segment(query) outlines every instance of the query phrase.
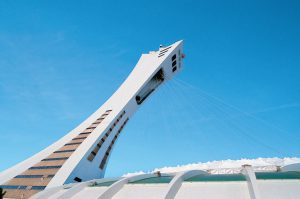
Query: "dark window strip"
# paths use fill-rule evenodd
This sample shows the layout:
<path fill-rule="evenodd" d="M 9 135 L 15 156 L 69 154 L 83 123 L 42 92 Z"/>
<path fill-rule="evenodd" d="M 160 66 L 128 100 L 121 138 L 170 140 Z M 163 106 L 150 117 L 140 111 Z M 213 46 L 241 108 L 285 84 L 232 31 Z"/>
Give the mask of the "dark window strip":
<path fill-rule="evenodd" d="M 92 132 L 84 132 L 82 133 L 78 134 L 80 135 L 90 134 Z"/>
<path fill-rule="evenodd" d="M 64 145 L 66 146 L 72 145 L 76 145 L 81 144 L 81 142 L 78 142 L 74 143 L 68 143 Z"/>
<path fill-rule="evenodd" d="M 55 176 L 53 175 L 18 175 L 13 178 L 52 178 Z"/>
<path fill-rule="evenodd" d="M 75 176 L 74 181 L 78 182 L 82 182 L 82 179 L 78 177 L 76 177 Z"/>
<path fill-rule="evenodd" d="M 160 51 L 160 52 L 167 51 L 173 46 L 170 46 L 165 48 L 161 50 Z"/>
<path fill-rule="evenodd" d="M 17 176 L 13 177 L 15 178 L 41 178 L 44 176 L 42 175 L 19 175 Z"/>
<path fill-rule="evenodd" d="M 89 127 L 86 129 L 95 129 L 97 127 Z"/>
<path fill-rule="evenodd" d="M 168 49 L 172 47 L 173 46 L 169 46 L 167 47 L 163 47 L 162 51 L 163 50 Z"/>
<path fill-rule="evenodd" d="M 94 155 L 92 154 L 90 154 L 87 159 L 90 161 L 92 161 L 94 157 Z"/>
<path fill-rule="evenodd" d="M 66 160 L 69 158 L 67 157 L 60 157 L 58 158 L 48 158 L 41 160 L 44 161 L 49 161 L 62 160 Z"/>
<path fill-rule="evenodd" d="M 169 49 L 163 49 L 165 50 L 161 50 L 160 53 L 164 53 L 168 52 Z"/>
<path fill-rule="evenodd" d="M 59 150 L 61 151 L 56 151 L 53 153 L 63 153 L 70 152 L 74 152 L 76 150 Z"/>
<path fill-rule="evenodd" d="M 111 127 L 105 134 L 101 139 L 93 150 L 88 157 L 89 162 L 90 161 L 94 161 L 93 160 L 97 154 L 99 150 L 100 149 L 102 144 L 105 142 L 106 138 L 108 138 L 110 134 L 116 125 L 125 114 L 126 113 L 124 109 L 123 111 L 119 116 L 116 121 L 115 121 Z M 122 124 L 121 128 L 123 128 L 124 124 Z M 124 123 L 127 122 L 128 118 L 127 119 Z"/>
<path fill-rule="evenodd" d="M 172 67 L 174 67 L 176 64 L 176 60 L 172 63 Z"/>
<path fill-rule="evenodd" d="M 102 161 L 100 165 L 100 169 L 103 170 L 107 159 L 107 156 L 105 156 Z"/>
<path fill-rule="evenodd" d="M 26 189 L 27 187 L 28 186 L 20 185 L 1 185 L 0 187 L 3 189 Z"/>
<path fill-rule="evenodd" d="M 31 190 L 43 190 L 47 187 L 45 186 L 33 186 L 32 185 Z"/>
<path fill-rule="evenodd" d="M 86 139 L 86 137 L 81 137 L 77 138 L 73 138 L 72 140 L 77 140 Z"/>
<path fill-rule="evenodd" d="M 0 187 L 3 189 L 11 189 L 24 190 L 28 188 L 26 187 L 30 187 L 30 186 L 18 185 L 1 185 Z M 27 190 L 42 190 L 46 188 L 46 186 L 32 186 L 31 187 L 31 188 Z"/>
<path fill-rule="evenodd" d="M 61 166 L 63 165 L 60 165 L 56 166 L 40 166 L 30 167 L 29 170 L 33 170 L 46 169 L 55 169 L 63 167 Z"/>
<path fill-rule="evenodd" d="M 104 157 L 101 162 L 99 166 L 100 169 L 103 170 L 106 164 L 108 156 L 109 156 L 110 152 L 112 149 L 113 145 L 115 142 L 118 136 L 115 136 L 112 141 L 107 150 Z M 129 118 L 127 118 L 123 123 L 119 129 L 119 131 L 122 130 L 126 123 L 128 122 Z"/>
<path fill-rule="evenodd" d="M 172 61 L 174 61 L 176 59 L 176 55 L 175 53 L 172 57 Z"/>
<path fill-rule="evenodd" d="M 103 140 L 102 142 L 102 138 L 97 145 L 100 149 L 101 147 L 104 142 Z"/>

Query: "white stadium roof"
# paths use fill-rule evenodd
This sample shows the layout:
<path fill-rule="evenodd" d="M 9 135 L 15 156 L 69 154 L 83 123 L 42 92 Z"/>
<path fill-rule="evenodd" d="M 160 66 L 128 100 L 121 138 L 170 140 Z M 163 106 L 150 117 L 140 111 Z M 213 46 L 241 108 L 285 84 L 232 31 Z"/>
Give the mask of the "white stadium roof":
<path fill-rule="evenodd" d="M 47 189 L 33 196 L 32 199 L 45 198 L 61 199 L 66 198 L 80 199 L 84 198 L 99 199 L 106 199 L 110 198 L 117 199 L 123 199 L 127 198 L 134 199 L 169 199 L 173 198 L 178 199 L 197 199 L 199 198 L 214 199 L 224 198 L 237 199 L 297 199 L 300 195 L 300 164 L 298 163 L 278 168 L 274 171 L 255 170 L 251 165 L 245 165 L 241 168 L 240 173 L 222 174 L 212 174 L 207 171 L 201 170 L 189 170 L 176 173 L 162 173 L 158 172 L 149 174 L 142 174 L 119 178 L 110 178 L 98 179 L 85 182 L 64 185 Z"/>

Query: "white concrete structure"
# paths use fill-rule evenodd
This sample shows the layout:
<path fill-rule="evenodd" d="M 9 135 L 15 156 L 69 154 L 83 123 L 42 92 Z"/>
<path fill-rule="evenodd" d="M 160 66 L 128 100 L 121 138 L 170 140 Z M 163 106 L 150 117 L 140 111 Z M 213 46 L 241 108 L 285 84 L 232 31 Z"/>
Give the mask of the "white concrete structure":
<path fill-rule="evenodd" d="M 81 199 L 85 198 L 94 199 L 194 199 L 202 198 L 211 199 L 300 199 L 300 164 L 292 164 L 280 168 L 275 166 L 273 171 L 257 171 L 250 165 L 244 165 L 241 169 L 234 168 L 237 173 L 223 174 L 214 174 L 209 170 L 189 170 L 176 173 L 156 173 L 137 175 L 129 177 L 109 179 L 103 178 L 109 157 L 116 141 L 121 131 L 137 109 L 152 92 L 156 90 L 159 85 L 172 78 L 182 67 L 182 52 L 183 42 L 179 41 L 167 47 L 160 47 L 158 51 L 154 51 L 147 54 L 143 54 L 136 66 L 129 76 L 116 92 L 94 113 L 81 124 L 61 139 L 39 153 L 0 174 L 0 186 L 6 192 L 3 197 L 10 198 L 55 199 Z"/>
<path fill-rule="evenodd" d="M 55 199 L 80 199 L 84 198 L 95 199 L 181 199 L 200 199 L 198 198 L 212 199 L 298 199 L 300 195 L 300 171 L 289 171 L 285 172 L 281 171 L 256 171 L 249 165 L 245 165 L 242 169 L 242 173 L 234 174 L 211 174 L 206 171 L 198 170 L 193 170 L 170 174 L 152 173 L 154 174 L 145 174 L 116 179 L 102 179 L 79 183 L 61 186 L 45 190 L 31 197 L 31 199 L 44 199 L 48 198 Z"/>
<path fill-rule="evenodd" d="M 183 41 L 179 41 L 169 46 L 160 47 L 158 51 L 154 51 L 142 55 L 135 67 L 128 77 L 115 93 L 95 112 L 77 127 L 62 138 L 42 151 L 28 159 L 5 171 L 0 174 L 0 185 L 6 192 L 5 197 L 26 198 L 46 188 L 49 190 L 53 187 L 60 186 L 67 183 L 80 182 L 103 177 L 112 148 L 122 129 L 130 118 L 147 97 L 163 83 L 173 77 L 182 67 L 183 49 Z M 72 188 L 72 190 L 80 190 L 81 186 Z M 67 198 L 68 194 L 64 197 Z"/>

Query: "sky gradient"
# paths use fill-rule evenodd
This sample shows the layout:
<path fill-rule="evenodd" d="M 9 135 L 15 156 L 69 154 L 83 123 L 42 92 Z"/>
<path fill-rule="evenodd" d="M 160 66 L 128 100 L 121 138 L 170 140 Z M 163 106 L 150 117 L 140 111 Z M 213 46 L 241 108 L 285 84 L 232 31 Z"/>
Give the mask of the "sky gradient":
<path fill-rule="evenodd" d="M 164 85 L 147 100 L 124 129 L 113 150 L 107 170 L 107 176 L 118 176 L 128 172 L 142 170 L 147 171 L 159 167 L 216 160 L 266 157 L 300 157 L 300 5 L 298 1 L 159 1 L 52 1 L 0 1 L 0 139 L 1 171 L 33 155 L 49 145 L 70 131 L 104 103 L 121 84 L 137 62 L 141 53 L 158 49 L 159 44 L 169 44 L 181 39 L 185 40 L 184 49 L 185 53 L 184 70 L 173 80 Z"/>

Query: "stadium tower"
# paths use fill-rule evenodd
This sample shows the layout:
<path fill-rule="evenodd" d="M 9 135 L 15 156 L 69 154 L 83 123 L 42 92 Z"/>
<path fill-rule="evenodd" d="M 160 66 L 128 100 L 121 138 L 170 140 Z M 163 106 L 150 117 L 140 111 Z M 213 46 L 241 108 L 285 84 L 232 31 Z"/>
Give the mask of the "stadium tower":
<path fill-rule="evenodd" d="M 103 178 L 106 169 L 107 163 L 115 143 L 126 124 L 138 108 L 161 84 L 170 79 L 182 69 L 183 47 L 183 41 L 179 41 L 169 46 L 160 46 L 159 51 L 152 51 L 147 54 L 142 54 L 136 66 L 124 82 L 118 89 L 101 107 L 78 126 L 56 142 L 40 152 L 24 161 L 0 173 L 0 187 L 3 188 L 4 197 L 11 198 L 27 198 L 45 189 L 69 183 L 85 181 L 98 178 Z"/>

